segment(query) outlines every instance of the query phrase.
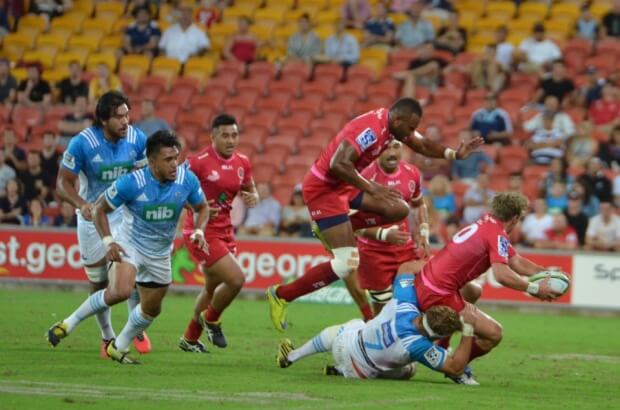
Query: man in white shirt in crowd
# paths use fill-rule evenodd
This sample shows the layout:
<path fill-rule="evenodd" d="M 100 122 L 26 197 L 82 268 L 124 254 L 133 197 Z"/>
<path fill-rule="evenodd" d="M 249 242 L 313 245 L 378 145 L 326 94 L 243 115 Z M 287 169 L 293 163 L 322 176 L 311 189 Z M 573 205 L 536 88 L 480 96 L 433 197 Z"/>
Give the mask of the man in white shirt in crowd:
<path fill-rule="evenodd" d="M 552 228 L 553 222 L 552 216 L 546 212 L 547 210 L 545 199 L 539 198 L 533 202 L 533 212 L 528 214 L 521 225 L 521 233 L 523 234 L 524 240 L 527 244 L 531 245 L 540 240 L 544 240 L 546 238 L 545 231 Z"/>
<path fill-rule="evenodd" d="M 164 32 L 159 44 L 159 48 L 163 50 L 166 56 L 171 58 L 175 58 L 184 63 L 192 56 L 201 55 L 208 49 L 210 44 L 207 35 L 196 26 L 192 21 L 192 9 L 188 7 L 182 7 L 179 22 L 170 27 Z"/>
<path fill-rule="evenodd" d="M 545 29 L 543 23 L 536 23 L 533 29 L 533 36 L 522 41 L 519 47 L 520 53 L 519 60 L 524 62 L 520 67 L 523 71 L 530 72 L 540 71 L 546 65 L 562 57 L 561 51 L 557 45 L 552 41 L 545 37 Z"/>
<path fill-rule="evenodd" d="M 585 248 L 589 250 L 606 251 L 620 251 L 620 217 L 614 214 L 615 208 L 611 202 L 605 201 L 600 202 L 600 213 L 590 219 L 586 235 L 586 243 Z"/>
<path fill-rule="evenodd" d="M 544 127 L 543 121 L 544 113 L 549 112 L 554 113 L 553 120 L 553 128 L 559 130 L 568 137 L 575 135 L 575 125 L 570 115 L 561 110 L 559 100 L 555 95 L 550 95 L 544 98 L 544 104 L 542 107 L 542 111 L 523 123 L 523 129 L 529 132 L 534 132 Z"/>
<path fill-rule="evenodd" d="M 496 51 L 495 58 L 497 62 L 501 65 L 503 70 L 508 73 L 512 71 L 513 54 L 515 50 L 515 48 L 513 44 L 507 41 L 508 31 L 506 27 L 502 25 L 497 28 L 495 32 L 495 45 Z"/>
<path fill-rule="evenodd" d="M 534 162 L 539 165 L 549 165 L 553 159 L 563 157 L 565 152 L 567 136 L 561 130 L 554 128 L 554 118 L 555 114 L 551 112 L 545 112 L 543 116 L 543 127 L 535 131 L 530 141 L 526 142 L 525 147 L 530 151 L 530 155 Z"/>

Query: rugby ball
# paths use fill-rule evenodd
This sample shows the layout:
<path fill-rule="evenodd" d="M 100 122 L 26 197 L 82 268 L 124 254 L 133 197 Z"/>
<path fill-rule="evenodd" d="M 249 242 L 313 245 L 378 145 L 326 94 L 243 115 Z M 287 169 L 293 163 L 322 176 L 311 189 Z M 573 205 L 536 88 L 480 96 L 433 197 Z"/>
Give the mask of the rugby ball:
<path fill-rule="evenodd" d="M 565 294 L 568 290 L 570 286 L 570 279 L 564 272 L 557 270 L 546 270 L 538 273 L 528 278 L 530 282 L 535 283 L 542 281 L 549 278 L 549 285 L 552 291 L 560 295 Z"/>

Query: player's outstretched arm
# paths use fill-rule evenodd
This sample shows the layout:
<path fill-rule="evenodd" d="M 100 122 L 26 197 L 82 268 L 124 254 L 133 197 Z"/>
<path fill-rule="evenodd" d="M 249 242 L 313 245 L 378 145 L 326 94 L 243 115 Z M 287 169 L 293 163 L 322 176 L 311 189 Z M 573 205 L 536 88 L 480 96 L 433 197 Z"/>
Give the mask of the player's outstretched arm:
<path fill-rule="evenodd" d="M 386 242 L 390 244 L 400 245 L 404 245 L 409 239 L 409 234 L 398 229 L 398 224 L 387 228 L 383 227 L 375 227 L 360 229 L 355 232 L 358 235 L 370 239 L 374 239 Z"/>
<path fill-rule="evenodd" d="M 547 280 L 543 280 L 537 284 L 531 283 L 511 269 L 508 265 L 500 263 L 494 263 L 492 266 L 493 273 L 496 280 L 501 284 L 512 289 L 528 293 L 542 300 L 553 300 L 558 296 L 549 288 Z"/>
<path fill-rule="evenodd" d="M 434 158 L 444 158 L 450 160 L 463 159 L 469 156 L 471 153 L 485 142 L 481 137 L 476 137 L 467 142 L 462 142 L 456 150 L 444 146 L 424 137 L 416 131 L 413 135 L 403 141 L 409 148 L 418 153 L 427 157 Z"/>
<path fill-rule="evenodd" d="M 517 254 L 516 254 L 509 259 L 509 264 L 510 268 L 520 275 L 525 276 L 531 276 L 546 269 L 542 266 L 534 263 L 528 259 Z"/>
<path fill-rule="evenodd" d="M 409 203 L 414 213 L 418 227 L 418 233 L 413 235 L 418 247 L 423 250 L 423 255 L 424 259 L 430 255 L 430 243 L 429 239 L 430 233 L 429 223 L 428 208 L 422 196 L 417 200 L 413 200 Z"/>
<path fill-rule="evenodd" d="M 79 196 L 76 190 L 76 182 L 78 179 L 78 175 L 61 166 L 57 178 L 57 192 L 61 199 L 70 203 L 76 208 L 80 210 L 82 216 L 85 219 L 90 221 L 92 218 L 92 205 Z"/>

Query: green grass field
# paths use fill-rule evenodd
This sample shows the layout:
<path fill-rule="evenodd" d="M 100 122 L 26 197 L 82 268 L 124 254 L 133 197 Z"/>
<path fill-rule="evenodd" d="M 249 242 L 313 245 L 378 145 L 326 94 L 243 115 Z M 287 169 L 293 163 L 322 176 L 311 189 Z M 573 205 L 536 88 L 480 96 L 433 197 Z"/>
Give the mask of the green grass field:
<path fill-rule="evenodd" d="M 531 314 L 502 311 L 489 312 L 505 326 L 505 337 L 498 349 L 473 365 L 481 387 L 456 386 L 439 374 L 421 368 L 411 381 L 353 380 L 322 376 L 321 369 L 331 358 L 327 355 L 312 357 L 284 370 L 275 367 L 274 356 L 280 334 L 271 329 L 265 301 L 236 301 L 224 316 L 224 327 L 230 346 L 222 351 L 210 346 L 211 354 L 191 354 L 178 351 L 177 342 L 186 324 L 193 302 L 190 296 L 168 295 L 163 312 L 149 331 L 155 350 L 143 358 L 142 366 L 124 366 L 99 358 L 99 334 L 94 320 L 87 321 L 55 349 L 49 348 L 42 335 L 52 323 L 65 316 L 85 298 L 83 293 L 48 290 L 0 289 L 0 409 L 113 409 L 120 408 L 154 409 L 163 408 L 188 409 L 200 408 L 305 409 L 412 409 L 603 409 L 620 408 L 620 327 L 618 318 L 588 317 L 547 314 Z M 290 317 L 293 324 L 287 335 L 298 345 L 327 325 L 344 322 L 357 315 L 353 307 L 299 303 L 290 308 Z M 126 319 L 126 305 L 114 308 L 114 326 L 119 332 Z"/>

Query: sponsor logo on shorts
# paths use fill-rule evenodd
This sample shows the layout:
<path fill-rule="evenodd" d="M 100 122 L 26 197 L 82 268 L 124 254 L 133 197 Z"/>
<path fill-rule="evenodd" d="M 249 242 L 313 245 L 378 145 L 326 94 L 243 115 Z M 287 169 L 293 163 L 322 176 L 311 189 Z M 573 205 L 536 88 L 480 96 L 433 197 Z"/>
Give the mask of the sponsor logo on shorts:
<path fill-rule="evenodd" d="M 367 128 L 359 134 L 355 140 L 358 144 L 364 151 L 377 142 L 377 137 L 371 128 Z"/>
<path fill-rule="evenodd" d="M 433 346 L 425 352 L 424 357 L 431 366 L 435 368 L 436 367 L 440 364 L 442 357 L 442 353 L 434 346 Z"/>
<path fill-rule="evenodd" d="M 159 204 L 157 205 L 148 205 L 144 207 L 143 214 L 143 218 L 147 221 L 160 222 L 167 221 L 171 221 L 175 219 L 176 215 L 176 207 L 172 204 Z"/>
<path fill-rule="evenodd" d="M 498 238 L 498 254 L 502 257 L 503 257 L 507 258 L 508 256 L 509 243 L 508 239 L 503 236 L 499 235 Z"/>

